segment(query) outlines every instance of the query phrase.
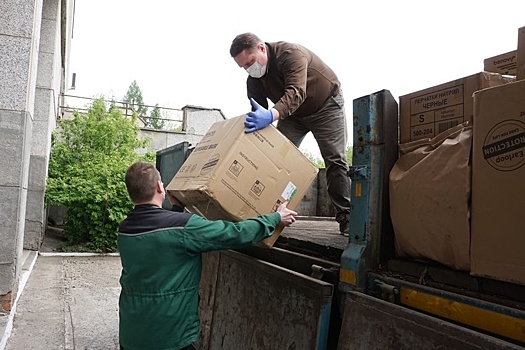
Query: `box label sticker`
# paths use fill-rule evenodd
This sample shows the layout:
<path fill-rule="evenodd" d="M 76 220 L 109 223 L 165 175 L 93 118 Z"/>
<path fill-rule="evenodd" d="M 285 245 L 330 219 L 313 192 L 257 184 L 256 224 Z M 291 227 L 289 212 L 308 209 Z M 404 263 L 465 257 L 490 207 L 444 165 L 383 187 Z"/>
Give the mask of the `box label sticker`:
<path fill-rule="evenodd" d="M 216 154 L 213 154 L 203 166 L 201 169 L 200 174 L 201 175 L 205 175 L 211 171 L 218 163 L 220 158 L 220 154 Z"/>
<path fill-rule="evenodd" d="M 217 143 L 213 144 L 205 145 L 201 145 L 201 143 L 199 143 L 199 144 L 193 151 L 193 153 L 196 153 L 210 150 L 211 149 L 215 149 L 218 145 Z"/>
<path fill-rule="evenodd" d="M 258 140 L 262 143 L 264 143 L 270 147 L 273 148 L 275 147 L 274 144 L 259 131 L 256 131 L 250 134 L 251 135 L 252 135 Z"/>
<path fill-rule="evenodd" d="M 464 121 L 461 119 L 457 120 L 453 120 L 440 123 L 437 123 L 437 133 L 436 135 L 441 133 L 449 129 L 458 125 Z"/>
<path fill-rule="evenodd" d="M 186 179 L 193 178 L 198 174 L 194 174 L 196 169 L 198 164 L 195 163 L 191 164 L 184 163 L 181 168 L 177 171 L 176 176 L 179 179 Z"/>
<path fill-rule="evenodd" d="M 235 159 L 231 165 L 230 164 L 229 171 L 237 177 L 238 177 L 244 168 L 245 167 L 236 160 Z"/>
<path fill-rule="evenodd" d="M 453 106 L 462 104 L 464 99 L 464 87 L 462 83 L 458 85 L 454 86 L 415 97 L 410 99 L 410 111 L 412 116 L 429 111 L 434 111 Z"/>
<path fill-rule="evenodd" d="M 512 171 L 521 167 L 525 162 L 525 151 L 522 149 L 525 148 L 525 124 L 518 120 L 506 120 L 497 124 L 490 130 L 485 139 L 482 149 L 484 159 L 495 169 L 501 171 Z"/>
<path fill-rule="evenodd" d="M 274 205 L 272 209 L 274 212 L 278 212 L 277 211 L 279 207 L 282 203 L 282 202 L 279 198 Z"/>
<path fill-rule="evenodd" d="M 297 186 L 296 186 L 291 182 L 289 182 L 280 196 L 286 200 L 290 200 L 294 197 L 297 192 Z"/>
<path fill-rule="evenodd" d="M 449 128 L 464 122 L 464 87 L 462 83 L 454 86 L 415 97 L 410 99 L 410 140 L 415 140 L 425 138 L 433 138 L 433 137 Z"/>
<path fill-rule="evenodd" d="M 253 184 L 251 188 L 251 192 L 255 194 L 256 196 L 260 197 L 263 192 L 265 188 L 265 186 L 258 180 L 256 180 L 254 184 Z"/>
<path fill-rule="evenodd" d="M 253 161 L 246 155 L 241 151 L 239 154 L 244 160 L 256 170 L 258 170 L 259 169 L 257 164 Z"/>
<path fill-rule="evenodd" d="M 504 54 L 485 59 L 484 62 L 484 70 L 487 71 L 499 73 L 501 74 L 516 75 L 517 63 L 517 52 L 516 50 Z"/>

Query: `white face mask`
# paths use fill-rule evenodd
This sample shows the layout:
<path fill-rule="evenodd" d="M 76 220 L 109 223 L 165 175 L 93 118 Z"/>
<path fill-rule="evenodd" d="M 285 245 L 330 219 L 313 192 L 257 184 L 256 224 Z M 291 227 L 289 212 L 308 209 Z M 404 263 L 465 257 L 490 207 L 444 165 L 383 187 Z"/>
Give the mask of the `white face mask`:
<path fill-rule="evenodd" d="M 261 78 L 266 72 L 266 65 L 263 66 L 261 65 L 256 61 L 249 67 L 245 69 L 251 77 L 256 78 Z"/>

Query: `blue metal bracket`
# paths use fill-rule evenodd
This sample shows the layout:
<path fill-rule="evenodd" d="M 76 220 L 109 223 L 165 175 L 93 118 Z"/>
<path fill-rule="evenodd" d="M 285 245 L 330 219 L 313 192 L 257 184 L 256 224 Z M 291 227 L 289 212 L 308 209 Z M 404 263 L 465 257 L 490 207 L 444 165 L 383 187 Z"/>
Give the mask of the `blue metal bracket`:
<path fill-rule="evenodd" d="M 389 172 L 397 157 L 397 103 L 388 90 L 383 90 L 374 94 L 353 100 L 354 124 L 353 166 L 349 169 L 349 175 L 352 181 L 349 243 L 341 256 L 340 289 L 344 291 L 356 290 L 365 291 L 367 283 L 366 273 L 376 269 L 381 261 L 386 258 L 385 251 L 381 246 L 384 234 L 392 234 L 387 232 L 390 222 L 388 211 L 388 178 Z"/>

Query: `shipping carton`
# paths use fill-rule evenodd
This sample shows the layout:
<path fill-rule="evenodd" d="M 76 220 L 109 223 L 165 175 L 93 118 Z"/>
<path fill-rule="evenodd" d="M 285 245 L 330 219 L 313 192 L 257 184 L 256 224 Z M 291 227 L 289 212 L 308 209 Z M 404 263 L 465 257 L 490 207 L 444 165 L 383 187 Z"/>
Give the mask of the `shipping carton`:
<path fill-rule="evenodd" d="M 283 201 L 290 200 L 287 208 L 295 209 L 317 176 L 318 170 L 288 139 L 272 126 L 247 134 L 244 125 L 245 116 L 241 116 L 217 122 L 211 126 L 206 134 L 197 145 L 168 185 L 166 189 L 192 212 L 212 220 L 219 219 L 237 221 L 263 214 L 274 212 Z M 283 228 L 278 228 L 273 235 L 261 242 L 270 248 L 275 242 Z"/>
<path fill-rule="evenodd" d="M 525 78 L 525 27 L 522 27 L 518 29 L 518 37 L 517 60 L 517 70 L 516 79 L 519 80 L 524 80 Z"/>
<path fill-rule="evenodd" d="M 466 77 L 405 95 L 399 97 L 399 104 L 400 112 L 399 116 L 400 138 L 400 143 L 405 143 L 424 138 L 432 138 L 450 128 L 472 119 L 473 110 L 472 96 L 475 91 L 486 88 L 503 84 L 514 80 L 514 78 L 495 73 L 481 72 Z"/>
<path fill-rule="evenodd" d="M 472 168 L 471 265 L 471 274 L 517 283 L 525 284 L 525 121 L 525 81 L 519 81 L 514 83 L 479 91 L 474 96 L 473 157 Z"/>
<path fill-rule="evenodd" d="M 484 71 L 502 74 L 505 75 L 516 75 L 517 69 L 517 49 L 509 52 L 496 56 L 488 58 L 484 60 Z"/>

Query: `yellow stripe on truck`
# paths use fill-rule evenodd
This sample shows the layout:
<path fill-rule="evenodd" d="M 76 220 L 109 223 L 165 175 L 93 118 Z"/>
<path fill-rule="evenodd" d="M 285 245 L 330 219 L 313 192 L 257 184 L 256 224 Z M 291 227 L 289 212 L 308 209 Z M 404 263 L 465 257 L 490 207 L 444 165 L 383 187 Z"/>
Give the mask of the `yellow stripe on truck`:
<path fill-rule="evenodd" d="M 341 267 L 340 272 L 340 282 L 342 282 L 356 286 L 356 275 L 355 271 L 351 270 L 343 269 Z"/>
<path fill-rule="evenodd" d="M 433 314 L 480 329 L 512 339 L 525 342 L 525 320 L 467 304 L 426 293 L 408 288 L 400 287 L 400 302 L 401 304 Z"/>

